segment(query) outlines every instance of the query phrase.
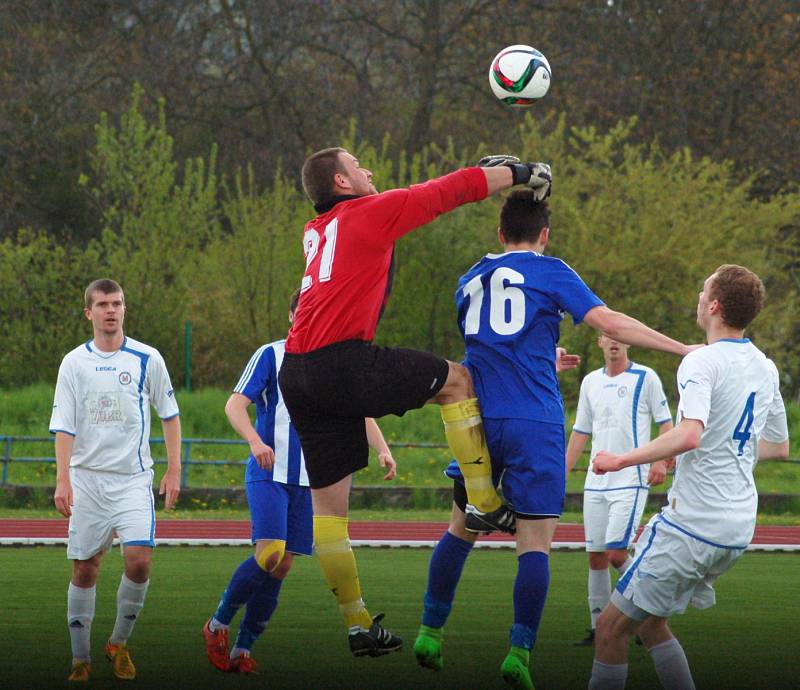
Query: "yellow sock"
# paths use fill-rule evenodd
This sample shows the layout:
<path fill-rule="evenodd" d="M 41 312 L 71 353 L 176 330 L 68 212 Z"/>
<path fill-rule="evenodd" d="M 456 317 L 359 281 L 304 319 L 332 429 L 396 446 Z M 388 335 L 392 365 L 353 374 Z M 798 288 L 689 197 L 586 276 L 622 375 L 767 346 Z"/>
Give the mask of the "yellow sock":
<path fill-rule="evenodd" d="M 477 398 L 472 398 L 463 401 L 441 405 L 441 413 L 448 443 L 464 477 L 468 501 L 482 512 L 490 512 L 500 507 L 501 502 L 492 483 L 490 458 Z"/>
<path fill-rule="evenodd" d="M 315 550 L 327 582 L 337 600 L 348 627 L 358 625 L 368 629 L 373 622 L 363 602 L 355 559 L 349 540 L 348 531 L 348 518 L 315 515 L 313 519 Z"/>

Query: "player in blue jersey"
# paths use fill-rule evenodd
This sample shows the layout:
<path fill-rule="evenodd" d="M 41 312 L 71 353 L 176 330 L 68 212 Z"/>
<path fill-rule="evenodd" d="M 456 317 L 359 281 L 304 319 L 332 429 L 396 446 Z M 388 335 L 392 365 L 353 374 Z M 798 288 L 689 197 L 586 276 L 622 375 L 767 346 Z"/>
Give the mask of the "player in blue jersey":
<path fill-rule="evenodd" d="M 284 356 L 284 339 L 262 346 L 252 355 L 224 409 L 231 425 L 250 446 L 250 457 L 246 468 L 245 483 L 252 524 L 252 540 L 256 546 L 254 555 L 242 562 L 233 574 L 216 611 L 203 627 L 207 658 L 219 670 L 246 674 L 258 673 L 258 667 L 250 654 L 253 644 L 264 630 L 277 606 L 281 586 L 292 565 L 294 554 L 312 555 L 313 521 L 310 487 L 299 439 L 291 422 L 278 385 L 278 375 Z M 367 419 L 365 423 L 369 444 L 378 454 L 380 464 L 388 470 L 384 479 L 392 479 L 396 474 L 396 464 L 375 420 Z M 228 652 L 228 627 L 241 606 L 246 608 L 233 649 Z M 299 298 L 299 289 L 291 296 L 289 317 L 291 323 Z M 256 423 L 254 427 L 247 412 L 251 403 L 256 405 Z"/>
<path fill-rule="evenodd" d="M 542 255 L 550 235 L 547 203 L 538 203 L 528 189 L 510 193 L 502 208 L 498 236 L 505 253 L 486 255 L 460 279 L 456 294 L 458 320 L 466 345 L 465 363 L 472 376 L 482 411 L 495 482 L 502 480 L 502 493 L 517 517 L 518 571 L 514 589 L 514 622 L 511 628 L 511 650 L 501 666 L 502 677 L 515 688 L 533 688 L 528 665 L 549 586 L 549 548 L 565 495 L 565 443 L 563 406 L 556 375 L 555 353 L 563 313 L 568 312 L 576 324 L 583 322 L 621 342 L 685 355 L 690 348 L 651 329 L 631 317 L 609 309 L 564 261 Z M 433 669 L 442 668 L 441 632 L 450 610 L 460 574 L 473 542 L 465 537 L 463 513 L 456 504 L 450 528 L 433 552 L 421 626 L 414 648 L 419 664 Z"/>

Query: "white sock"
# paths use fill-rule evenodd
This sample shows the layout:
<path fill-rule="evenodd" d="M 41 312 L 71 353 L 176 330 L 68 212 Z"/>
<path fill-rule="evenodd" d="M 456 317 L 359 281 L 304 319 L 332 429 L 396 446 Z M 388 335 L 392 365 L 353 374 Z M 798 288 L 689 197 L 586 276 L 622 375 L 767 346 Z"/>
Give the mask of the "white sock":
<path fill-rule="evenodd" d="M 227 630 L 229 626 L 220 622 L 216 618 L 212 617 L 208 624 L 209 630 L 213 633 L 220 629 Z"/>
<path fill-rule="evenodd" d="M 136 621 L 143 606 L 149 583 L 149 579 L 143 583 L 137 583 L 131 580 L 123 573 L 121 579 L 117 594 L 117 618 L 109 641 L 113 644 L 122 644 L 126 643 L 131 634 Z"/>
<path fill-rule="evenodd" d="M 633 561 L 633 560 L 629 555 L 624 563 L 620 567 L 616 568 L 620 576 L 624 574 L 627 569 L 629 568 Z"/>
<path fill-rule="evenodd" d="M 230 657 L 232 660 L 237 658 L 241 656 L 250 656 L 250 650 L 245 649 L 234 646 L 230 653 Z"/>
<path fill-rule="evenodd" d="M 597 620 L 600 614 L 610 600 L 611 588 L 610 574 L 608 569 L 598 570 L 594 570 L 590 569 L 588 577 L 588 601 L 591 618 L 591 628 L 595 630 Z"/>
<path fill-rule="evenodd" d="M 662 685 L 667 690 L 695 690 L 695 686 L 684 651 L 677 639 L 674 638 L 654 646 L 649 651 L 654 663 L 657 674 Z"/>
<path fill-rule="evenodd" d="M 68 589 L 67 610 L 67 619 L 70 636 L 73 661 L 90 661 L 90 645 L 91 627 L 95 612 L 96 586 L 88 588 L 76 587 L 71 581 Z"/>
<path fill-rule="evenodd" d="M 623 690 L 626 682 L 628 669 L 628 664 L 606 664 L 595 659 L 593 663 L 592 674 L 588 686 L 589 690 Z"/>

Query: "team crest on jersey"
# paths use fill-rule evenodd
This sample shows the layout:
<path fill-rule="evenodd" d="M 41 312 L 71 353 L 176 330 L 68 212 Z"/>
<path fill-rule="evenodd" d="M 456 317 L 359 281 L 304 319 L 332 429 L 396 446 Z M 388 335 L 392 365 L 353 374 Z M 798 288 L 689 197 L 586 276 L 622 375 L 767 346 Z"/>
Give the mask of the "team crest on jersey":
<path fill-rule="evenodd" d="M 627 387 L 623 386 L 619 386 L 617 393 L 618 397 L 623 398 L 627 395 L 628 389 L 627 391 Z"/>
<path fill-rule="evenodd" d="M 130 373 L 126 371 L 122 371 L 118 376 L 119 382 L 123 385 L 127 385 L 131 383 L 132 378 Z"/>

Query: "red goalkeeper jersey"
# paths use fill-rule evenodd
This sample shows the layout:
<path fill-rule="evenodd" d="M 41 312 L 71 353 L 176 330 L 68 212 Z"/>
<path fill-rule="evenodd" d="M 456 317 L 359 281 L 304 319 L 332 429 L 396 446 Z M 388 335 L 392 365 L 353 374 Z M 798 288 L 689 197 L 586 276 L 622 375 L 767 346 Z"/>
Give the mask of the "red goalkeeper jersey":
<path fill-rule="evenodd" d="M 342 200 L 306 224 L 303 237 L 306 268 L 302 281 L 300 301 L 285 345 L 286 353 L 303 353 L 346 340 L 372 341 L 383 308 L 387 300 L 394 243 L 401 236 L 464 204 L 484 199 L 487 194 L 486 178 L 482 170 L 476 167 L 463 169 L 405 189 L 390 190 L 379 194 Z"/>

